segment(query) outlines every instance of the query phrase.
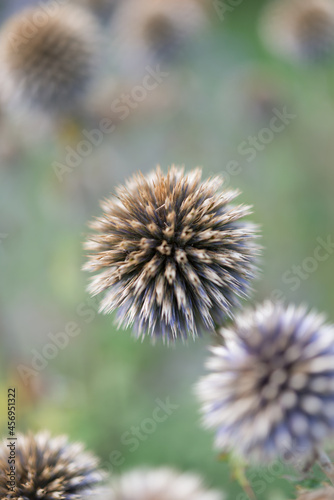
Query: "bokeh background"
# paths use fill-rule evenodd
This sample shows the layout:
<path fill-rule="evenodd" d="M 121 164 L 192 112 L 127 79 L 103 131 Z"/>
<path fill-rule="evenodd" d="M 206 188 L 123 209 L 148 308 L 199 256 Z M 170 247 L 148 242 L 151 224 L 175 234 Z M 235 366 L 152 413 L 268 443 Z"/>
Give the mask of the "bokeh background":
<path fill-rule="evenodd" d="M 123 37 L 132 36 L 125 26 L 116 26 L 104 16 L 99 20 L 103 37 L 100 72 L 80 116 L 71 116 L 56 124 L 46 118 L 2 110 L 0 117 L 0 360 L 0 428 L 6 436 L 6 400 L 8 387 L 16 387 L 18 392 L 18 428 L 22 431 L 48 428 L 55 434 L 64 433 L 84 442 L 100 456 L 104 465 L 115 473 L 140 465 L 167 464 L 200 472 L 208 484 L 224 490 L 229 498 L 243 498 L 243 493 L 228 464 L 212 450 L 213 435 L 201 428 L 197 401 L 193 394 L 193 385 L 203 372 L 209 337 L 170 347 L 135 341 L 130 331 L 116 331 L 113 316 L 98 315 L 96 301 L 91 300 L 85 290 L 88 278 L 80 269 L 85 260 L 82 245 L 87 230 L 87 221 L 100 213 L 99 202 L 135 171 L 148 172 L 158 164 L 165 170 L 173 163 L 191 168 L 202 165 L 205 176 L 223 174 L 227 184 L 242 191 L 240 201 L 254 205 L 253 219 L 262 226 L 264 250 L 261 275 L 256 283 L 252 302 L 273 296 L 298 303 L 304 302 L 326 312 L 333 322 L 334 228 L 334 59 L 323 65 L 294 64 L 271 54 L 261 42 L 257 27 L 264 1 L 224 2 L 229 7 L 223 16 L 212 0 L 203 3 L 203 27 L 176 59 L 161 68 L 170 74 L 124 121 L 117 122 L 116 129 L 77 166 L 58 179 L 53 162 L 64 163 L 67 147 L 75 148 L 83 138 L 81 131 L 94 129 L 99 119 L 108 116 L 110 103 L 142 81 L 148 61 L 124 61 L 115 41 L 114 32 L 124 29 Z M 257 491 L 257 498 L 293 498 L 293 486 L 268 469 L 265 481 L 262 472 L 256 472 L 256 479 L 266 484 Z M 22 367 L 33 369 L 32 364 L 52 341 L 50 335 L 62 334 L 66 329 L 75 328 L 77 335 L 69 339 L 67 347 L 53 350 L 46 366 L 35 372 L 22 372 Z M 294 116 L 284 128 L 265 144 L 260 139 L 258 150 L 244 153 L 251 136 L 268 138 L 267 129 L 274 114 L 285 110 Z M 33 1 L 0 0 L 1 23 L 14 12 Z M 163 422 L 151 423 L 158 402 L 168 399 L 174 408 Z M 314 256 L 320 241 L 330 242 L 321 253 L 321 261 Z M 238 162 L 231 175 L 231 162 Z M 117 5 L 110 15 L 117 16 Z"/>

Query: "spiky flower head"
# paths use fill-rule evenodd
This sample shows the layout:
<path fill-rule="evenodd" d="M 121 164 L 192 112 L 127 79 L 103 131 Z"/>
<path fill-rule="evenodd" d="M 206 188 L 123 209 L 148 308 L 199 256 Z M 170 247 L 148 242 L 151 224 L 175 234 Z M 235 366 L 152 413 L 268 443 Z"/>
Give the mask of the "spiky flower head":
<path fill-rule="evenodd" d="M 148 334 L 153 338 L 161 337 L 167 341 L 179 338 L 185 339 L 189 334 L 194 337 L 202 330 L 214 330 L 215 324 L 221 324 L 232 315 L 232 307 L 239 305 L 238 297 L 248 297 L 249 283 L 254 276 L 255 268 L 254 264 L 259 249 L 255 241 L 256 227 L 248 222 L 240 222 L 241 218 L 250 213 L 250 206 L 234 206 L 229 203 L 240 193 L 232 190 L 218 191 L 224 180 L 216 177 L 201 183 L 201 169 L 196 169 L 185 175 L 183 169 L 173 166 L 164 176 L 159 167 L 151 176 L 136 175 L 124 186 L 116 189 L 116 195 L 101 204 L 104 214 L 90 225 L 97 233 L 90 236 L 84 247 L 91 252 L 84 269 L 91 272 L 98 272 L 89 287 L 89 291 L 93 296 L 105 291 L 100 310 L 106 313 L 118 309 L 118 324 L 127 327 L 133 324 L 139 337 Z"/>
<path fill-rule="evenodd" d="M 264 42 L 270 50 L 290 59 L 305 62 L 312 62 L 323 61 L 334 55 L 334 4 L 332 0 L 273 0 L 266 7 L 261 20 L 260 29 Z"/>
<path fill-rule="evenodd" d="M 297 498 L 297 500 L 334 500 L 334 488 L 330 486 L 326 486 L 325 488 L 322 488 L 311 491 L 302 491 Z"/>
<path fill-rule="evenodd" d="M 201 478 L 194 474 L 190 473 L 182 473 L 172 469 L 166 468 L 160 468 L 156 469 L 137 469 L 125 474 L 111 484 L 110 493 L 102 497 L 107 500 L 204 500 L 222 500 L 223 496 L 220 492 L 213 490 L 207 490 L 203 485 Z"/>
<path fill-rule="evenodd" d="M 84 94 L 94 73 L 98 35 L 94 18 L 88 11 L 80 7 L 72 5 L 56 5 L 52 2 L 39 7 L 27 9 L 11 18 L 5 25 L 0 36 L 0 87 L 1 97 L 4 102 L 8 101 L 16 106 L 21 105 L 49 112 L 57 112 L 73 107 Z"/>
<path fill-rule="evenodd" d="M 216 443 L 217 449 L 234 450 L 245 459 L 263 462 L 277 458 L 288 459 L 295 458 L 302 462 L 317 458 L 318 450 L 326 439 L 334 434 L 334 328 L 325 324 L 323 316 L 313 312 L 307 313 L 306 307 L 284 306 L 267 301 L 253 310 L 247 311 L 237 317 L 234 326 L 218 331 L 227 344 L 212 348 L 212 356 L 207 365 L 211 373 L 203 378 L 197 386 L 197 392 L 203 404 L 204 426 L 217 429 Z"/>
<path fill-rule="evenodd" d="M 84 451 L 81 444 L 70 444 L 65 436 L 53 438 L 48 432 L 43 432 L 36 435 L 18 435 L 13 448 L 13 457 L 15 454 L 15 479 L 10 477 L 10 467 L 8 460 L 10 451 L 8 439 L 4 440 L 0 446 L 0 498 L 11 500 L 80 500 L 93 491 L 102 478 L 102 473 L 98 471 L 98 461 L 94 456 Z M 8 481 L 14 481 L 14 485 Z"/>
<path fill-rule="evenodd" d="M 129 0 L 119 7 L 119 13 L 115 15 L 112 28 L 116 34 L 117 50 L 122 58 L 130 64 L 149 62 L 169 62 L 177 57 L 190 40 L 204 29 L 207 23 L 206 13 L 197 0 Z"/>

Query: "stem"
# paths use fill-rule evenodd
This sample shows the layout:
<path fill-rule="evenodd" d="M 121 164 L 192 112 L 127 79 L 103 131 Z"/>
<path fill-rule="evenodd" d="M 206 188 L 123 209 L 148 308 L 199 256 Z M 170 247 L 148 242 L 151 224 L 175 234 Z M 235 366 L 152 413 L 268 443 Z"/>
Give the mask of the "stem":
<path fill-rule="evenodd" d="M 256 496 L 248 479 L 246 475 L 245 466 L 242 464 L 238 463 L 234 462 L 236 463 L 232 463 L 233 473 L 233 475 L 247 495 L 251 500 L 257 500 Z"/>
<path fill-rule="evenodd" d="M 319 450 L 318 455 L 318 462 L 322 469 L 325 474 L 331 482 L 334 487 L 334 468 L 333 464 L 327 454 L 323 451 Z"/>

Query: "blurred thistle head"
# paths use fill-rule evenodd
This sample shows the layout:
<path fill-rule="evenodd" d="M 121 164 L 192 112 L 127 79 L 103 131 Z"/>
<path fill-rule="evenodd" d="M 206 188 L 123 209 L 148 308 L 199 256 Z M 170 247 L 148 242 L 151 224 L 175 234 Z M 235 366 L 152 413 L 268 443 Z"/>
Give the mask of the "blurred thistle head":
<path fill-rule="evenodd" d="M 297 500 L 333 500 L 334 498 L 334 488 L 330 486 L 326 486 L 325 488 L 322 488 L 310 491 L 302 491 L 297 498 Z"/>
<path fill-rule="evenodd" d="M 68 5 L 60 6 L 51 2 L 40 7 L 27 9 L 10 19 L 3 28 L 0 37 L 0 89 L 2 100 L 18 106 L 23 106 L 48 112 L 60 112 L 75 106 L 85 93 L 93 76 L 96 57 L 98 34 L 94 17 L 86 10 L 80 7 Z"/>
<path fill-rule="evenodd" d="M 119 9 L 119 13 L 115 15 L 112 27 L 117 39 L 117 49 L 124 60 L 130 64 L 149 62 L 169 62 L 177 58 L 190 41 L 206 26 L 207 18 L 205 11 L 197 0 L 128 0 Z"/>
<path fill-rule="evenodd" d="M 275 305 L 269 301 L 238 316 L 233 327 L 218 332 L 225 341 L 225 346 L 212 347 L 212 356 L 207 365 L 211 373 L 203 378 L 197 386 L 197 392 L 203 404 L 204 423 L 208 428 L 217 428 L 216 445 L 219 450 L 234 450 L 246 459 L 264 462 L 280 458 L 286 460 L 297 460 L 301 463 L 317 459 L 324 441 L 333 435 L 334 427 L 334 328 L 325 324 L 323 316 L 313 312 L 308 313 L 305 307 Z"/>
<path fill-rule="evenodd" d="M 207 490 L 203 485 L 201 478 L 194 474 L 188 473 L 182 473 L 172 469 L 166 468 L 160 468 L 156 469 L 139 469 L 126 473 L 111 484 L 110 492 L 102 497 L 107 500 L 205 500 L 222 500 L 223 495 L 217 491 L 213 490 Z"/>
<path fill-rule="evenodd" d="M 304 62 L 320 62 L 325 61 L 334 56 L 334 2 L 331 0 L 274 0 L 267 5 L 262 16 L 260 26 L 260 31 L 264 42 L 273 52 L 293 60 Z"/>
<path fill-rule="evenodd" d="M 102 474 L 97 470 L 98 462 L 94 456 L 84 451 L 81 444 L 70 444 L 64 436 L 53 438 L 45 431 L 36 435 L 18 435 L 16 443 L 16 465 L 15 477 L 16 485 L 13 492 L 8 489 L 8 474 L 9 470 L 8 459 L 9 451 L 7 439 L 0 446 L 0 498 L 12 500 L 80 500 L 94 489 L 102 479 Z"/>
<path fill-rule="evenodd" d="M 118 308 L 118 324 L 127 327 L 134 324 L 138 336 L 150 335 L 154 339 L 160 337 L 167 341 L 179 338 L 185 339 L 189 334 L 194 337 L 201 331 L 213 331 L 216 324 L 221 325 L 232 313 L 232 307 L 239 305 L 239 298 L 248 296 L 250 287 L 249 283 L 255 274 L 255 263 L 259 248 L 256 242 L 256 226 L 239 220 L 250 213 L 250 207 L 241 205 L 237 207 L 229 203 L 240 194 L 233 190 L 218 191 L 224 180 L 216 177 L 201 183 L 201 169 L 196 169 L 185 175 L 183 169 L 173 166 L 165 177 L 159 168 L 149 176 L 136 175 L 123 187 L 117 188 L 115 196 L 102 202 L 103 215 L 90 224 L 97 233 L 90 236 L 84 247 L 91 253 L 83 270 L 99 273 L 92 280 L 88 291 L 93 295 L 106 292 L 101 304 L 101 311 L 108 313 Z"/>

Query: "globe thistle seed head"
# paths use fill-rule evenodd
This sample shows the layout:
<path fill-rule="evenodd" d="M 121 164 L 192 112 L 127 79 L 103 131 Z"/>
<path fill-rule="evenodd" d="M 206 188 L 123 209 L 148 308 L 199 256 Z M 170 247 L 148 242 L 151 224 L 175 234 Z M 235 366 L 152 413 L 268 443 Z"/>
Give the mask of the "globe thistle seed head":
<path fill-rule="evenodd" d="M 265 9 L 260 25 L 260 29 L 264 42 L 271 50 L 288 58 L 303 62 L 321 62 L 326 60 L 334 55 L 334 3 L 330 0 L 273 0 Z"/>
<path fill-rule="evenodd" d="M 211 373 L 203 378 L 197 386 L 197 393 L 203 404 L 204 426 L 217 429 L 216 443 L 217 449 L 234 450 L 244 458 L 264 462 L 280 457 L 286 459 L 298 455 L 298 460 L 305 462 L 316 456 L 325 439 L 333 435 L 334 427 L 334 327 L 324 324 L 324 317 L 313 312 L 308 313 L 305 307 L 284 306 L 266 302 L 252 311 L 247 311 L 236 318 L 234 326 L 218 332 L 225 341 L 226 345 L 212 348 L 212 356 L 207 365 Z"/>
<path fill-rule="evenodd" d="M 322 488 L 310 491 L 302 491 L 297 498 L 297 500 L 334 500 L 334 488 L 330 486 L 326 486 L 325 488 Z"/>
<path fill-rule="evenodd" d="M 201 478 L 194 474 L 188 473 L 182 473 L 172 469 L 166 468 L 161 468 L 157 469 L 137 469 L 125 474 L 111 484 L 110 493 L 102 497 L 107 500 L 204 500 L 222 500 L 223 496 L 220 492 L 213 490 L 207 490 L 203 485 Z"/>
<path fill-rule="evenodd" d="M 185 339 L 189 334 L 194 337 L 202 330 L 213 331 L 215 324 L 221 324 L 232 315 L 232 308 L 239 303 L 238 298 L 248 296 L 249 284 L 255 273 L 254 265 L 259 248 L 255 242 L 256 226 L 239 220 L 250 212 L 250 207 L 241 205 L 236 207 L 229 204 L 240 193 L 230 190 L 218 192 L 223 180 L 217 177 L 201 183 L 201 170 L 197 169 L 185 175 L 183 169 L 173 166 L 165 177 L 159 168 L 151 176 L 136 175 L 123 187 L 116 189 L 117 196 L 103 202 L 102 207 L 104 214 L 90 225 L 98 233 L 89 237 L 84 247 L 90 252 L 85 270 L 99 273 L 93 279 L 88 291 L 93 295 L 106 292 L 101 304 L 101 311 L 108 313 L 118 308 L 118 323 L 127 327 L 133 324 L 139 337 L 147 333 L 154 339 L 160 337 L 167 341 L 179 338 Z"/>
<path fill-rule="evenodd" d="M 39 109 L 45 112 L 60 112 L 74 107 L 87 90 L 94 73 L 97 50 L 98 34 L 94 17 L 86 10 L 80 7 L 71 5 L 57 6 L 49 15 L 46 10 L 47 4 L 42 7 L 28 9 L 16 15 L 7 22 L 0 35 L 0 86 L 1 96 L 4 102 L 8 101 L 15 106 L 23 105 L 28 108 Z"/>
<path fill-rule="evenodd" d="M 80 500 L 90 493 L 103 478 L 102 473 L 98 471 L 98 461 L 94 456 L 84 451 L 81 444 L 70 444 L 65 436 L 53 438 L 46 432 L 35 435 L 18 435 L 16 443 L 16 486 L 12 492 L 8 490 L 8 440 L 3 441 L 0 447 L 0 499 L 13 500 Z"/>
<path fill-rule="evenodd" d="M 144 62 L 155 63 L 159 62 L 169 63 L 178 57 L 191 39 L 204 29 L 207 23 L 207 16 L 201 5 L 195 0 L 148 0 L 130 0 L 121 6 L 113 21 L 112 29 L 116 36 L 116 49 L 125 64 L 135 66 Z"/>

